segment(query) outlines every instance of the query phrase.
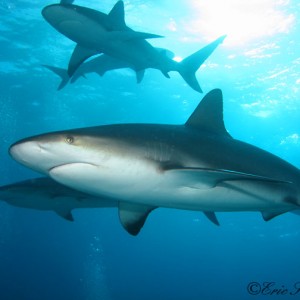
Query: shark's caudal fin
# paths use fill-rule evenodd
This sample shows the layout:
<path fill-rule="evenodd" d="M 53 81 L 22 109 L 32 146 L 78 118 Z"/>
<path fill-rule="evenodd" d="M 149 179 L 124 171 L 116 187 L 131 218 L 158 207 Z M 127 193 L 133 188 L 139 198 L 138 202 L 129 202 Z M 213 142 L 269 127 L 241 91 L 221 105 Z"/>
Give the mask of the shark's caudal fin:
<path fill-rule="evenodd" d="M 222 43 L 226 36 L 225 35 L 220 37 L 210 44 L 189 56 L 180 62 L 179 72 L 188 85 L 197 92 L 202 93 L 202 90 L 196 78 L 195 74 L 196 72 L 204 62 L 212 53 L 220 43 Z"/>
<path fill-rule="evenodd" d="M 69 81 L 69 77 L 66 69 L 64 69 L 52 66 L 46 65 L 41 65 L 44 67 L 48 69 L 53 72 L 61 78 L 61 82 L 58 87 L 57 89 L 60 90 L 65 87 L 68 83 Z"/>

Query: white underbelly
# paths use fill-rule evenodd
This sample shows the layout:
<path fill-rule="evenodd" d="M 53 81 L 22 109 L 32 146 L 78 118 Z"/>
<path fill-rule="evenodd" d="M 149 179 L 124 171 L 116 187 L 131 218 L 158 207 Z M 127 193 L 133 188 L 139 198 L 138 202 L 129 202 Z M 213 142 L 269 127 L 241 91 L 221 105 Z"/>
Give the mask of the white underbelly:
<path fill-rule="evenodd" d="M 98 196 L 108 196 L 123 201 L 146 204 L 153 206 L 174 208 L 190 210 L 215 211 L 261 211 L 273 209 L 287 209 L 294 206 L 290 203 L 283 200 L 288 197 L 295 197 L 293 188 L 288 184 L 283 184 L 257 181 L 255 180 L 240 180 L 221 182 L 215 186 L 207 183 L 205 180 L 195 181 L 188 176 L 179 175 L 175 172 L 161 172 L 151 165 L 139 164 L 135 162 L 129 168 L 127 165 L 122 169 L 118 161 L 118 169 L 113 170 L 93 165 L 76 163 L 58 167 L 54 169 L 50 172 L 50 176 L 57 181 L 68 186 L 87 193 Z"/>

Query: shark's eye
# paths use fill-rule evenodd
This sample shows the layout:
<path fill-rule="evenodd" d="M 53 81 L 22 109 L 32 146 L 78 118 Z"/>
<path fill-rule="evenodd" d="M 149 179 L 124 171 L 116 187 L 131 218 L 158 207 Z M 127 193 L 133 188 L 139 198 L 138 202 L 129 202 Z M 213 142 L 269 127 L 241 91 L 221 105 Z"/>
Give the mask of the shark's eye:
<path fill-rule="evenodd" d="M 74 138 L 71 136 L 67 136 L 65 139 L 65 140 L 68 144 L 72 144 L 74 142 Z"/>

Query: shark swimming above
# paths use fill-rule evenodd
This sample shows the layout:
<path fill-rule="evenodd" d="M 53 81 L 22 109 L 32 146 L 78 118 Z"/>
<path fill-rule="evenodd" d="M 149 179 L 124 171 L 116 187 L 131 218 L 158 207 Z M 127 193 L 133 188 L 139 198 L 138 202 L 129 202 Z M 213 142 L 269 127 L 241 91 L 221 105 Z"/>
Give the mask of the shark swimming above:
<path fill-rule="evenodd" d="M 46 65 L 42 65 L 53 72 L 61 78 L 61 81 L 57 89 L 60 90 L 66 86 L 69 82 L 73 83 L 77 81 L 81 77 L 86 78 L 86 75 L 90 73 L 95 73 L 99 75 L 99 76 L 103 76 L 107 71 L 126 68 L 129 68 L 135 70 L 133 66 L 125 62 L 107 55 L 103 54 L 87 61 L 82 63 L 72 76 L 73 77 L 69 77 L 67 70 L 62 68 Z M 155 48 L 159 51 L 164 55 L 168 56 L 170 58 L 174 58 L 174 53 L 166 49 L 160 48 Z M 141 71 L 136 73 L 137 79 L 137 83 L 141 82 L 144 76 L 144 72 Z"/>
<path fill-rule="evenodd" d="M 140 124 L 121 124 L 92 127 L 48 133 L 24 139 L 12 145 L 10 149 L 11 156 L 20 163 L 36 171 L 49 176 L 56 181 L 67 186 L 92 195 L 117 199 L 120 221 L 126 230 L 133 235 L 138 234 L 151 210 L 160 207 L 201 211 L 211 214 L 215 212 L 252 211 L 260 211 L 266 221 L 276 216 L 299 208 L 300 200 L 300 171 L 289 163 L 272 154 L 247 143 L 233 139 L 226 130 L 223 120 L 223 98 L 221 90 L 215 89 L 206 95 L 184 125 Z"/>
<path fill-rule="evenodd" d="M 131 29 L 126 25 L 123 1 L 118 1 L 108 14 L 84 7 L 71 4 L 60 3 L 47 6 L 42 10 L 43 17 L 58 31 L 73 41 L 77 44 L 70 59 L 68 67 L 68 74 L 71 78 L 79 66 L 87 59 L 95 55 L 103 53 L 124 62 L 137 72 L 137 78 L 142 78 L 146 68 L 159 69 L 168 79 L 170 71 L 178 71 L 188 85 L 196 91 L 201 93 L 202 91 L 196 78 L 195 73 L 216 48 L 224 40 L 225 36 L 220 37 L 208 45 L 179 62 L 172 59 L 154 47 L 144 39 L 162 37 L 160 36 L 148 33 L 137 32 Z"/>
<path fill-rule="evenodd" d="M 4 201 L 11 205 L 18 207 L 44 211 L 53 211 L 58 215 L 67 220 L 73 221 L 72 210 L 82 208 L 98 208 L 117 207 L 118 203 L 112 199 L 101 197 L 95 197 L 85 193 L 69 188 L 68 187 L 58 183 L 49 177 L 43 177 L 39 178 L 31 179 L 3 186 L 0 187 L 0 200 Z"/>

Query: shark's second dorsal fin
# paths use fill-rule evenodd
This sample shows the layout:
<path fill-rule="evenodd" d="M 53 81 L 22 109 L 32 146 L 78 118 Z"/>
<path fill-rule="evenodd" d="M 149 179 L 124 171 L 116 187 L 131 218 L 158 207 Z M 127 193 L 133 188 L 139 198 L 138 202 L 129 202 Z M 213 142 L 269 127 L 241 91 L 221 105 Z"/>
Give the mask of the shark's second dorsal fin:
<path fill-rule="evenodd" d="M 108 15 L 109 20 L 111 23 L 114 31 L 115 30 L 122 30 L 126 28 L 125 18 L 124 5 L 123 1 L 118 1 L 111 10 Z"/>
<path fill-rule="evenodd" d="M 230 137 L 230 136 L 225 127 L 223 119 L 223 102 L 222 91 L 219 89 L 214 89 L 205 95 L 195 110 L 189 118 L 185 124 L 185 125 L 201 129 L 210 132 Z"/>

